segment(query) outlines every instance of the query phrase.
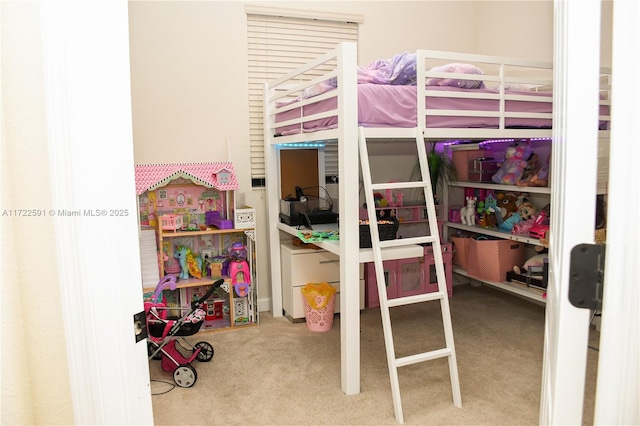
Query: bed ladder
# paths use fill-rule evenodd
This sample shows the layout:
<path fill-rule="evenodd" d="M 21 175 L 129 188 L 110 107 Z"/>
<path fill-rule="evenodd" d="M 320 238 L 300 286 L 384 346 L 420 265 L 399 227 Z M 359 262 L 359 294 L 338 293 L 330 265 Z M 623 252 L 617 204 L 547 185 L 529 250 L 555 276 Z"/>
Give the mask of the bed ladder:
<path fill-rule="evenodd" d="M 398 376 L 398 368 L 430 360 L 447 357 L 454 405 L 461 408 L 462 404 L 453 333 L 439 233 L 428 167 L 427 154 L 422 130 L 419 126 L 415 128 L 415 137 L 422 179 L 418 181 L 387 183 L 372 183 L 367 144 L 367 129 L 359 127 L 359 144 L 360 160 L 368 214 L 369 220 L 373 254 L 389 372 L 396 421 L 404 424 Z M 388 301 L 384 275 L 382 253 L 386 247 L 398 247 L 417 244 L 432 244 L 438 287 L 437 292 L 392 299 Z M 432 351 L 396 358 L 389 308 L 436 300 L 440 301 L 446 347 Z M 380 241 L 375 212 L 374 192 L 389 189 L 413 189 L 422 188 L 424 192 L 429 230 L 429 235 L 391 240 Z"/>

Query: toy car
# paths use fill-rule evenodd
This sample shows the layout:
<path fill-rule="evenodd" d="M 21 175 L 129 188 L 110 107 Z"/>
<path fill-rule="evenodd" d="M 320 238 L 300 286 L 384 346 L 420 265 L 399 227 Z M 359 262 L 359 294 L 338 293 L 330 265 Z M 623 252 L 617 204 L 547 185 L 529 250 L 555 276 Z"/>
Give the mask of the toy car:
<path fill-rule="evenodd" d="M 541 239 L 546 238 L 546 234 L 550 227 L 549 218 L 545 212 L 541 212 L 536 218 L 532 226 L 529 231 L 530 237 Z"/>

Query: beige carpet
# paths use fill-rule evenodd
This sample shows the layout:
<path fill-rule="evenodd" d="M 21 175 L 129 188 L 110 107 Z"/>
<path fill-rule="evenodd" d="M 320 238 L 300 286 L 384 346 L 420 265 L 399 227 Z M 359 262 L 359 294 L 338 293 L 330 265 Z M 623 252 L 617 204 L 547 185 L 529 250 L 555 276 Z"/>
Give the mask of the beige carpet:
<path fill-rule="evenodd" d="M 332 331 L 322 333 L 308 331 L 305 323 L 293 324 L 283 318 L 274 318 L 267 312 L 260 313 L 260 326 L 227 332 L 202 333 L 189 337 L 192 343 L 202 340 L 212 342 L 216 354 L 210 363 L 193 363 L 198 375 L 197 383 L 191 388 L 174 387 L 172 375 L 161 370 L 159 361 L 149 361 L 155 424 L 163 425 L 396 425 L 395 421 L 379 308 L 364 310 L 361 315 L 361 394 L 346 396 L 340 389 L 340 352 L 339 315 L 335 319 Z M 447 361 L 443 359 L 400 368 L 399 375 L 405 424 L 429 425 L 538 425 L 543 347 L 544 307 L 490 288 L 461 285 L 454 288 L 454 296 L 450 300 L 461 387 L 463 408 L 453 406 Z M 431 302 L 418 305 L 393 308 L 391 312 L 397 356 L 401 356 L 443 347 L 444 341 L 439 303 Z M 589 349 L 583 424 L 592 424 L 597 352 Z M 598 333 L 592 328 L 591 346 L 597 346 Z"/>

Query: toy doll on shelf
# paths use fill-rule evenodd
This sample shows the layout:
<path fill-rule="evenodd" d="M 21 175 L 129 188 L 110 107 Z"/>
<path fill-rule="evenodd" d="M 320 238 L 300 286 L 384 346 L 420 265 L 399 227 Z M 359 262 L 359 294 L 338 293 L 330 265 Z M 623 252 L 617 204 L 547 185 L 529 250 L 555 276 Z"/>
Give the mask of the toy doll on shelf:
<path fill-rule="evenodd" d="M 518 186 L 543 187 L 547 187 L 549 182 L 549 173 L 550 163 L 551 159 L 549 154 L 545 163 L 541 164 L 536 160 L 534 165 L 532 165 L 528 173 L 524 173 L 522 177 L 514 183 Z"/>
<path fill-rule="evenodd" d="M 240 297 L 246 297 L 249 293 L 251 281 L 251 275 L 248 261 L 247 260 L 247 250 L 243 243 L 238 242 L 233 244 L 229 251 L 230 264 L 229 265 L 229 274 L 231 279 L 231 283 L 235 290 L 236 294 Z"/>

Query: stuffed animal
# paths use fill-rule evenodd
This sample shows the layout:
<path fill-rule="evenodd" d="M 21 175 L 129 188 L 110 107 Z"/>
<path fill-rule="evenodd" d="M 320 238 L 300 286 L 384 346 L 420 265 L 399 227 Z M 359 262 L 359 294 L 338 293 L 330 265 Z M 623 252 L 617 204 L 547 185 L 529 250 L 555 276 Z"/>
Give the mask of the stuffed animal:
<path fill-rule="evenodd" d="M 189 279 L 190 276 L 200 279 L 202 278 L 202 260 L 200 256 L 196 256 L 192 253 L 191 249 L 185 246 L 179 246 L 175 253 L 174 252 L 174 257 L 179 261 L 181 270 L 180 275 L 180 279 Z"/>
<path fill-rule="evenodd" d="M 548 186 L 550 159 L 550 155 L 548 156 L 546 161 L 542 164 L 537 158 L 537 154 L 532 153 L 528 163 L 527 167 L 523 173 L 522 177 L 516 180 L 516 186 L 527 186 L 544 187 Z"/>
<path fill-rule="evenodd" d="M 496 195 L 497 199 L 497 205 L 500 209 L 501 216 L 503 220 L 507 220 L 509 217 L 518 212 L 518 205 L 519 197 L 514 193 L 508 192 L 510 193 L 499 193 Z"/>
<path fill-rule="evenodd" d="M 538 253 L 531 257 L 526 261 L 522 267 L 517 266 L 517 265 L 513 267 L 513 271 L 518 274 L 521 274 L 523 271 L 528 272 L 530 268 L 541 268 L 544 266 L 544 262 L 548 257 L 548 251 L 546 247 L 541 246 L 537 246 L 533 249 Z"/>
<path fill-rule="evenodd" d="M 527 165 L 523 171 L 522 175 L 518 180 L 517 178 L 516 185 L 519 182 L 527 182 L 532 176 L 536 174 L 538 170 L 542 167 L 538 154 L 532 151 L 530 155 L 527 160 Z"/>
<path fill-rule="evenodd" d="M 551 155 L 548 155 L 546 162 L 542 166 L 529 180 L 529 186 L 533 186 L 544 187 L 548 186 L 549 180 Z"/>
<path fill-rule="evenodd" d="M 492 177 L 493 183 L 502 184 L 515 185 L 517 180 L 522 176 L 523 172 L 527 166 L 527 160 L 532 152 L 528 141 L 516 141 L 508 147 L 505 154 L 505 159 L 500 168 Z"/>
<path fill-rule="evenodd" d="M 513 214 L 517 213 L 518 208 L 517 207 L 518 196 L 514 193 L 506 193 L 498 192 L 493 199 L 493 197 L 489 198 L 489 196 L 485 202 L 485 216 L 482 221 L 489 227 L 493 227 L 497 226 L 501 228 L 504 221 L 510 218 Z M 507 226 L 506 230 L 510 230 L 514 222 L 512 218 L 512 222 Z"/>
<path fill-rule="evenodd" d="M 461 208 L 460 211 L 461 220 L 463 224 L 472 225 L 476 225 L 476 209 L 477 197 L 472 197 L 468 196 L 466 199 L 467 205 Z"/>

